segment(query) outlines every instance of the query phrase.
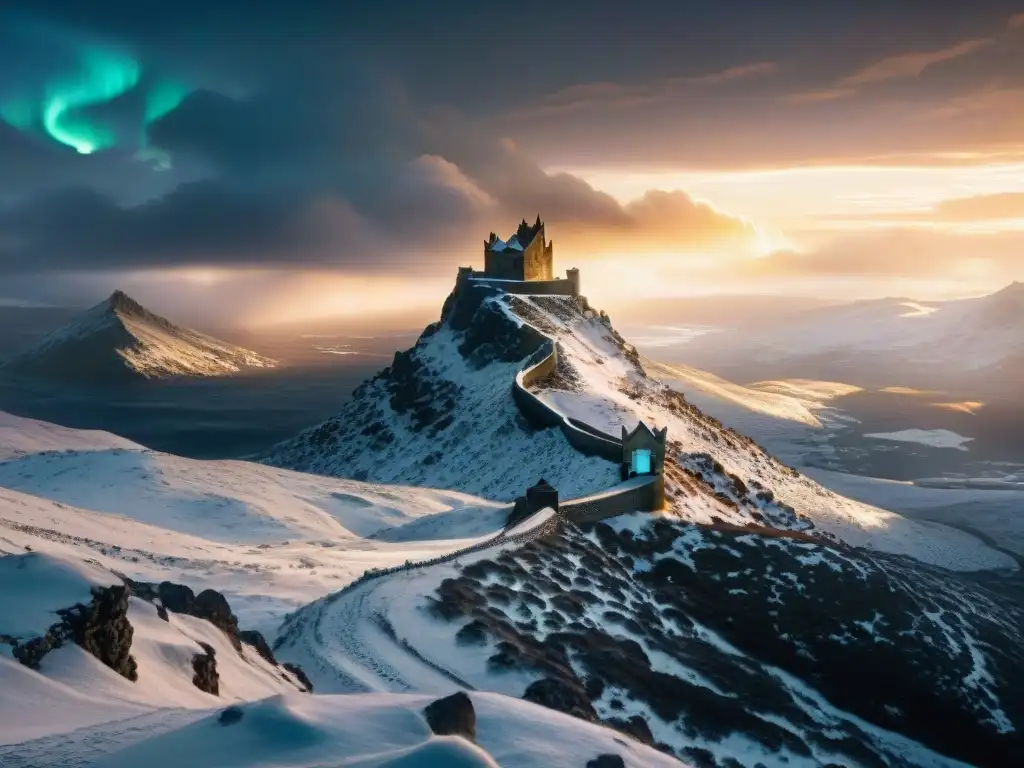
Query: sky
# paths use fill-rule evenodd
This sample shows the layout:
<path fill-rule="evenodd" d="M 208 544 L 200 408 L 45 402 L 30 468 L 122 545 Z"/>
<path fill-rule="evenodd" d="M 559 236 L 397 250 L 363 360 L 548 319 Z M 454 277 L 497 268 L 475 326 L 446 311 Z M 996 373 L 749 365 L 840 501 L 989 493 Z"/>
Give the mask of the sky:
<path fill-rule="evenodd" d="M 506 238 L 522 218 L 544 217 L 559 271 L 577 265 L 591 300 L 748 293 L 853 298 L 900 295 L 928 298 L 976 295 L 1024 278 L 1024 2 L 1014 2 L 689 0 L 469 2 L 465 0 L 345 2 L 250 0 L 244 3 L 0 0 L 0 302 L 91 304 L 118 287 L 178 319 L 258 326 L 335 316 L 370 316 L 420 305 L 438 307 L 461 264 L 481 266 L 483 242 L 491 230 Z"/>

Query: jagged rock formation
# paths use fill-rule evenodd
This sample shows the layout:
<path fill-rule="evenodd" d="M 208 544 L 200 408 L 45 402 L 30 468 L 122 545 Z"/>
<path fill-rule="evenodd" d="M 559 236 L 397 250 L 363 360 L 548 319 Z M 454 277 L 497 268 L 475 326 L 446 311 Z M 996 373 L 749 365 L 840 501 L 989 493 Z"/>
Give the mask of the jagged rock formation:
<path fill-rule="evenodd" d="M 192 664 L 194 672 L 192 683 L 200 690 L 215 696 L 219 695 L 219 674 L 217 670 L 216 655 L 215 649 L 209 645 L 201 642 L 200 644 L 204 652 L 193 656 Z"/>
<path fill-rule="evenodd" d="M 273 654 L 273 651 L 263 635 L 259 631 L 253 630 L 241 630 L 239 633 L 239 639 L 243 642 L 253 647 L 260 656 L 274 666 L 278 666 L 278 663 Z"/>
<path fill-rule="evenodd" d="M 62 620 L 50 628 L 41 636 L 20 644 L 13 638 L 6 638 L 7 644 L 12 645 L 12 655 L 25 666 L 38 670 L 45 655 L 70 641 L 76 644 L 122 676 L 134 682 L 137 678 L 137 665 L 130 652 L 134 629 L 127 617 L 129 590 L 124 586 L 92 588 L 93 599 L 87 604 L 79 604 L 57 611 Z"/>
<path fill-rule="evenodd" d="M 164 609 L 177 613 L 189 615 L 206 620 L 223 631 L 237 650 L 241 650 L 242 634 L 239 629 L 237 617 L 233 614 L 225 597 L 220 593 L 211 589 L 204 590 L 197 597 L 189 587 L 165 581 L 157 584 L 127 580 L 134 594 L 151 602 L 159 601 L 159 605 Z M 266 642 L 258 632 L 253 632 L 248 635 L 255 639 L 255 645 L 261 642 L 266 647 Z M 263 654 L 257 646 L 257 651 Z"/>
<path fill-rule="evenodd" d="M 464 692 L 460 691 L 450 696 L 434 701 L 424 709 L 424 714 L 432 732 L 438 735 L 458 735 L 475 742 L 476 737 L 476 714 L 470 697 Z"/>
<path fill-rule="evenodd" d="M 313 684 L 302 668 L 298 665 L 290 662 L 284 662 L 281 666 L 299 680 L 299 681 L 304 687 L 306 692 L 312 693 L 315 690 Z"/>
<path fill-rule="evenodd" d="M 244 657 L 244 650 L 246 646 L 275 667 L 280 666 L 269 644 L 260 632 L 253 630 L 241 630 L 226 598 L 221 593 L 211 589 L 204 590 L 197 595 L 187 586 L 165 581 L 158 584 L 126 580 L 133 594 L 157 605 L 157 609 L 165 619 L 167 611 L 188 615 L 205 620 L 222 631 L 234 648 Z M 313 685 L 299 666 L 287 663 L 282 666 L 295 680 L 283 676 L 306 692 L 312 692 Z M 215 674 L 215 660 L 202 660 L 197 662 L 203 671 L 196 667 L 196 679 L 202 680 L 204 685 L 213 678 L 208 671 L 212 663 Z"/>
<path fill-rule="evenodd" d="M 44 376 L 77 382 L 112 383 L 178 376 L 222 376 L 236 374 L 244 369 L 274 367 L 276 362 L 249 350 L 234 346 L 201 333 L 175 325 L 166 319 L 153 313 L 120 291 L 115 291 L 108 299 L 83 313 L 68 324 L 49 334 L 28 350 L 7 361 L 2 367 L 16 373 Z"/>

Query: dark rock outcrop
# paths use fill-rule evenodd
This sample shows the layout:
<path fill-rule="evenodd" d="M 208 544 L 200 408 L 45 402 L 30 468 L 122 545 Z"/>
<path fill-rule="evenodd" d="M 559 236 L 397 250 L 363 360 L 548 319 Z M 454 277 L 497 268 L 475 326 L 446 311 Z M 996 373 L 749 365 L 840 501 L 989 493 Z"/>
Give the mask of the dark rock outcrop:
<path fill-rule="evenodd" d="M 586 768 L 625 768 L 625 762 L 621 756 L 613 754 L 603 754 L 587 762 Z"/>
<path fill-rule="evenodd" d="M 531 684 L 524 694 L 523 699 L 591 722 L 596 722 L 598 717 L 583 687 L 563 680 L 552 678 L 544 678 Z"/>
<path fill-rule="evenodd" d="M 635 715 L 627 719 L 617 718 L 609 718 L 604 720 L 604 724 L 630 736 L 641 743 L 652 747 L 655 743 L 653 735 L 647 722 L 644 718 L 638 715 Z"/>
<path fill-rule="evenodd" d="M 479 307 L 471 324 L 465 333 L 459 348 L 460 354 L 476 368 L 482 368 L 492 362 L 518 362 L 528 357 L 548 342 L 545 336 L 529 325 L 517 326 L 496 303 L 488 303 Z"/>
<path fill-rule="evenodd" d="M 125 678 L 132 681 L 137 680 L 137 665 L 130 652 L 134 630 L 127 617 L 129 590 L 126 586 L 92 588 L 93 600 L 87 604 L 80 604 L 58 611 L 61 621 L 51 627 L 42 636 L 20 644 L 12 642 L 12 655 L 24 665 L 38 670 L 41 661 L 46 654 L 70 640 Z"/>
<path fill-rule="evenodd" d="M 282 667 L 298 681 L 300 691 L 313 692 L 313 685 L 300 666 L 287 663 L 280 665 L 264 636 L 257 630 L 241 630 L 226 598 L 218 591 L 207 589 L 197 595 L 187 586 L 168 582 L 156 584 L 126 580 L 131 586 L 133 592 L 143 599 L 157 603 L 158 614 L 162 609 L 206 620 L 223 631 L 233 646 L 244 657 L 243 644 L 249 647 L 270 664 Z M 211 648 L 211 661 L 200 660 L 200 656 L 195 657 L 193 665 L 196 675 L 192 681 L 204 691 L 204 685 L 217 686 L 216 666 Z M 205 671 L 212 663 L 213 677 L 204 672 L 200 675 L 200 665 Z M 284 679 L 295 682 L 283 674 Z"/>
<path fill-rule="evenodd" d="M 187 586 L 165 581 L 157 584 L 126 580 L 134 593 L 143 599 L 157 603 L 165 609 L 175 613 L 184 614 L 206 620 L 223 631 L 235 648 L 240 651 L 242 639 L 237 620 L 223 594 L 211 589 L 204 590 L 197 595 Z"/>
<path fill-rule="evenodd" d="M 192 663 L 194 674 L 192 683 L 200 690 L 215 696 L 219 695 L 219 674 L 217 669 L 215 649 L 205 643 L 199 643 L 205 652 L 194 655 Z"/>
<path fill-rule="evenodd" d="M 438 735 L 458 735 L 475 742 L 476 734 L 476 715 L 471 699 L 465 692 L 460 691 L 450 696 L 435 701 L 424 709 L 424 714 L 432 732 Z"/>
<path fill-rule="evenodd" d="M 134 682 L 137 678 L 137 665 L 130 652 L 133 635 L 133 628 L 127 617 L 128 603 L 130 592 L 126 586 L 112 586 L 106 589 L 94 590 L 94 600 L 86 606 L 77 606 L 64 614 L 64 622 L 70 628 L 71 640 L 122 676 Z"/>
<path fill-rule="evenodd" d="M 271 649 L 264 636 L 259 631 L 253 630 L 240 630 L 239 637 L 242 642 L 252 647 L 261 657 L 274 666 L 278 666 L 278 663 Z"/>
<path fill-rule="evenodd" d="M 313 693 L 314 686 L 308 677 L 299 665 L 287 662 L 282 664 L 283 668 L 289 672 L 299 680 L 305 687 L 305 692 Z"/>
<path fill-rule="evenodd" d="M 218 718 L 218 723 L 223 726 L 228 726 L 238 722 L 244 717 L 244 710 L 236 706 L 232 706 L 220 711 Z"/>

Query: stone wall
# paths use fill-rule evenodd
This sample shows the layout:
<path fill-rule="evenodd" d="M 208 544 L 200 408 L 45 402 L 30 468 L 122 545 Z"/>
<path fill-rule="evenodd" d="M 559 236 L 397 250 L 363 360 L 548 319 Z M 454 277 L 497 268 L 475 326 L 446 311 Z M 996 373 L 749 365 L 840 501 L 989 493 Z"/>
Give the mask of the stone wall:
<path fill-rule="evenodd" d="M 564 416 L 528 389 L 551 375 L 557 366 L 557 348 L 552 340 L 548 339 L 529 360 L 526 366 L 516 375 L 512 390 L 513 398 L 520 412 L 530 425 L 537 429 L 558 427 L 573 448 L 588 456 L 598 456 L 614 463 L 622 463 L 623 448 L 621 439 L 605 433 L 582 421 Z M 584 521 L 596 520 L 633 511 L 650 511 L 663 508 L 665 502 L 663 477 L 660 473 L 649 477 L 636 478 L 613 490 L 584 499 L 564 502 L 566 506 Z M 589 504 L 586 508 L 577 506 L 584 503 Z"/>
<path fill-rule="evenodd" d="M 583 498 L 561 502 L 559 508 L 559 516 L 575 524 L 592 523 L 620 515 L 640 511 L 653 511 L 663 508 L 665 503 L 664 478 L 662 473 L 629 480 L 619 487 Z"/>
<path fill-rule="evenodd" d="M 545 280 L 530 280 L 526 281 L 493 279 L 487 278 L 480 273 L 476 273 L 469 279 L 475 284 L 491 286 L 510 294 L 535 295 L 578 296 L 578 282 L 564 278 Z"/>
<path fill-rule="evenodd" d="M 575 449 L 588 456 L 598 456 L 611 462 L 621 463 L 622 447 L 621 442 L 613 438 L 606 436 L 588 425 L 584 425 L 586 429 L 581 427 L 582 422 L 567 417 L 563 417 L 559 426 L 569 442 Z"/>
<path fill-rule="evenodd" d="M 552 374 L 557 364 L 557 354 L 553 343 L 549 342 L 541 349 L 548 353 L 538 361 L 534 362 L 518 374 L 513 384 L 513 397 L 521 413 L 535 429 L 558 427 L 572 446 L 585 455 L 598 456 L 614 463 L 621 462 L 622 446 L 620 441 L 578 420 L 565 417 L 527 389 Z"/>
<path fill-rule="evenodd" d="M 553 427 L 561 427 L 564 417 L 529 391 L 528 387 L 552 374 L 557 363 L 553 342 L 548 341 L 531 361 L 540 356 L 539 361 L 530 362 L 527 367 L 518 373 L 513 382 L 512 391 L 513 398 L 521 414 L 531 426 L 538 430 Z"/>

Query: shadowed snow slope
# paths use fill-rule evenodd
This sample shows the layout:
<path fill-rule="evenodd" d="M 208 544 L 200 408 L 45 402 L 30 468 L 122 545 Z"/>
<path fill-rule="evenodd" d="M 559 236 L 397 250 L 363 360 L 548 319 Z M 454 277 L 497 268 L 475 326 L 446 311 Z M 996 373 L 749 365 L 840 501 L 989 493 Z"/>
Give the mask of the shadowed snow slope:
<path fill-rule="evenodd" d="M 126 768 L 144 765 L 150 768 L 170 768 L 186 764 L 192 768 L 231 768 L 254 765 L 296 768 L 303 766 L 378 766 L 420 768 L 485 768 L 496 765 L 506 768 L 577 768 L 600 754 L 619 754 L 630 768 L 657 768 L 681 765 L 677 761 L 637 744 L 626 744 L 611 731 L 531 704 L 494 694 L 474 693 L 472 699 L 477 715 L 477 746 L 457 737 L 433 736 L 421 711 L 432 697 L 408 695 L 329 696 L 305 698 L 279 697 L 240 707 L 241 720 L 224 726 L 212 715 L 131 745 L 98 762 L 96 768 Z"/>
<path fill-rule="evenodd" d="M 17 372 L 79 381 L 83 380 L 108 382 L 141 378 L 162 378 L 174 376 L 219 376 L 235 374 L 244 369 L 274 367 L 276 362 L 249 350 L 234 346 L 192 330 L 179 327 L 147 310 L 122 292 L 117 291 L 104 301 L 80 315 L 70 323 L 50 333 L 31 348 L 7 362 L 4 367 Z"/>

